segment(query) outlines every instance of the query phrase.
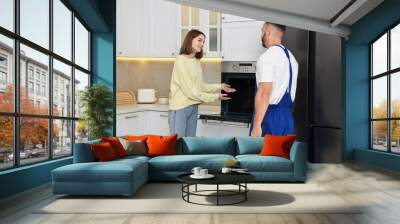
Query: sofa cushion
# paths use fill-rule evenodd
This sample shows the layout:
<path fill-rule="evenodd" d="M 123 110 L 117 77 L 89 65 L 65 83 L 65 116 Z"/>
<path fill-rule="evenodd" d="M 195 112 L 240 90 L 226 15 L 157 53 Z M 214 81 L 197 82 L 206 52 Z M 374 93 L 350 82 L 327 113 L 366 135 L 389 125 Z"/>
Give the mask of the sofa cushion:
<path fill-rule="evenodd" d="M 234 138 L 230 137 L 183 137 L 182 140 L 180 150 L 182 151 L 178 154 L 194 155 L 207 154 L 219 154 L 234 155 L 235 151 L 235 143 Z"/>
<path fill-rule="evenodd" d="M 290 149 L 293 143 L 296 138 L 296 135 L 277 136 L 275 135 L 266 135 L 264 138 L 264 144 L 262 149 L 260 153 L 261 156 L 279 156 L 287 159 L 291 159 L 289 157 Z"/>
<path fill-rule="evenodd" d="M 125 150 L 127 156 L 130 155 L 138 155 L 143 156 L 147 155 L 147 150 L 145 142 L 144 142 L 140 140 L 128 140 L 123 138 L 119 138 L 119 139 Z"/>
<path fill-rule="evenodd" d="M 175 155 L 176 153 L 176 145 L 177 135 L 174 135 L 170 136 L 149 136 L 146 141 L 148 149 L 148 156 L 155 157 L 153 156 L 171 155 Z"/>
<path fill-rule="evenodd" d="M 119 140 L 118 137 L 105 137 L 101 138 L 102 143 L 103 142 L 107 142 L 111 144 L 117 157 L 120 158 L 124 157 L 126 156 L 126 152 L 123 146 Z"/>
<path fill-rule="evenodd" d="M 264 138 L 260 137 L 236 137 L 236 155 L 253 154 L 259 154 L 263 146 Z"/>
<path fill-rule="evenodd" d="M 128 182 L 132 181 L 132 177 L 134 172 L 143 172 L 143 174 L 139 174 L 147 176 L 147 172 L 144 174 L 144 167 L 147 166 L 146 162 L 139 160 L 131 159 L 130 161 L 122 160 L 118 160 L 106 162 L 79 163 L 67 165 L 56 169 L 52 171 L 53 177 L 53 181 L 62 182 Z"/>
<path fill-rule="evenodd" d="M 192 167 L 202 167 L 208 169 L 212 172 L 218 171 L 226 164 L 229 159 L 236 159 L 230 155 L 214 154 L 211 155 L 185 155 L 163 156 L 155 157 L 149 160 L 149 170 L 153 172 L 156 171 L 171 172 L 169 171 L 180 172 L 191 172 Z"/>
<path fill-rule="evenodd" d="M 104 142 L 97 144 L 93 144 L 91 145 L 91 149 L 96 159 L 96 161 L 100 161 L 100 162 L 113 160 L 118 158 L 115 151 L 110 143 L 106 142 Z"/>
<path fill-rule="evenodd" d="M 241 168 L 247 168 L 249 172 L 292 172 L 293 170 L 293 164 L 291 160 L 286 159 L 282 157 L 272 156 L 249 155 L 239 155 L 235 157 L 238 161 Z"/>

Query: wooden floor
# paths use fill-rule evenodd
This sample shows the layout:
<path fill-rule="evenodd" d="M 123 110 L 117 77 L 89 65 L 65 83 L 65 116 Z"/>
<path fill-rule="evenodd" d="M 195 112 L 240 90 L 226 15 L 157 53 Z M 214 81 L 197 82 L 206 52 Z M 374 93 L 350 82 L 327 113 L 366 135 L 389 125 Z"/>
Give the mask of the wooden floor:
<path fill-rule="evenodd" d="M 308 182 L 318 184 L 333 192 L 350 203 L 355 202 L 362 202 L 368 205 L 363 208 L 361 213 L 353 214 L 149 214 L 36 214 L 32 212 L 38 208 L 54 200 L 49 184 L 0 202 L 0 223 L 25 223 L 30 224 L 71 223 L 75 224 L 79 223 L 90 224 L 94 223 L 115 224 L 158 224 L 187 224 L 215 224 L 226 223 L 230 224 L 289 223 L 302 223 L 306 224 L 321 223 L 359 223 L 400 224 L 400 174 L 390 172 L 356 163 L 348 163 L 344 164 L 309 165 Z"/>

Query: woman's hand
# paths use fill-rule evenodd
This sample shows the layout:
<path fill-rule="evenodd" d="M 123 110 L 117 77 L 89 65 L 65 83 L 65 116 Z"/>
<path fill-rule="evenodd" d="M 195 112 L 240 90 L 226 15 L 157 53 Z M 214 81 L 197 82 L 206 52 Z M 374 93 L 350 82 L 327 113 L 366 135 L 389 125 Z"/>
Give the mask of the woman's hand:
<path fill-rule="evenodd" d="M 219 94 L 219 95 L 218 99 L 222 101 L 223 100 L 229 100 L 232 98 L 228 97 L 228 94 Z"/>
<path fill-rule="evenodd" d="M 228 85 L 230 84 L 222 83 L 222 90 L 223 90 L 227 93 L 237 92 L 236 91 L 236 89 L 230 87 L 232 86 Z"/>

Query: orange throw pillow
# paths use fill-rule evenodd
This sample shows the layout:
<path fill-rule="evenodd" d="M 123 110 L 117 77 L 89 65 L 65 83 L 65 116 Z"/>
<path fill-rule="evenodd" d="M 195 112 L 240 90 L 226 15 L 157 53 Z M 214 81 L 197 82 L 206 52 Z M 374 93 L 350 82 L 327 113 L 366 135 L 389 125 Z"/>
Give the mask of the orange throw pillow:
<path fill-rule="evenodd" d="M 176 145 L 177 135 L 169 136 L 159 136 L 149 135 L 146 141 L 148 148 L 148 156 L 155 157 L 153 156 L 170 155 L 175 155 L 176 153 Z"/>
<path fill-rule="evenodd" d="M 136 136 L 131 135 L 127 135 L 123 137 L 126 138 L 124 139 L 131 141 L 136 141 L 140 140 L 141 141 L 146 142 L 146 141 L 148 137 L 148 135 Z"/>
<path fill-rule="evenodd" d="M 91 149 L 97 161 L 101 161 L 99 162 L 105 161 L 109 161 L 117 158 L 117 157 L 113 148 L 111 144 L 107 142 L 103 142 L 98 144 L 93 144 L 91 145 Z"/>
<path fill-rule="evenodd" d="M 116 137 L 103 137 L 101 140 L 101 142 L 109 142 L 112 147 L 114 151 L 117 158 L 125 157 L 126 155 L 126 151 L 123 146 L 120 142 L 118 138 Z"/>
<path fill-rule="evenodd" d="M 290 158 L 290 149 L 293 143 L 296 138 L 296 135 L 278 136 L 270 135 L 266 135 L 264 138 L 264 142 L 263 147 L 260 153 L 260 155 L 265 156 L 279 156 L 288 159 Z"/>

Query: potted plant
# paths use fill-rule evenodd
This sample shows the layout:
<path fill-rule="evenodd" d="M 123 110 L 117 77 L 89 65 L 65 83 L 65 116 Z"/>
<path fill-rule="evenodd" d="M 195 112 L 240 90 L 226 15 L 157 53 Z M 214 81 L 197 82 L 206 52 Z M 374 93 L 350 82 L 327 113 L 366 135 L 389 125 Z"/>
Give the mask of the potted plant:
<path fill-rule="evenodd" d="M 81 117 L 83 121 L 79 124 L 84 124 L 87 126 L 88 136 L 89 140 L 97 139 L 102 137 L 111 136 L 108 130 L 112 127 L 113 103 L 113 98 L 112 93 L 109 88 L 104 85 L 100 84 L 96 84 L 87 87 L 80 93 L 79 104 L 80 108 L 81 106 L 82 112 Z"/>

